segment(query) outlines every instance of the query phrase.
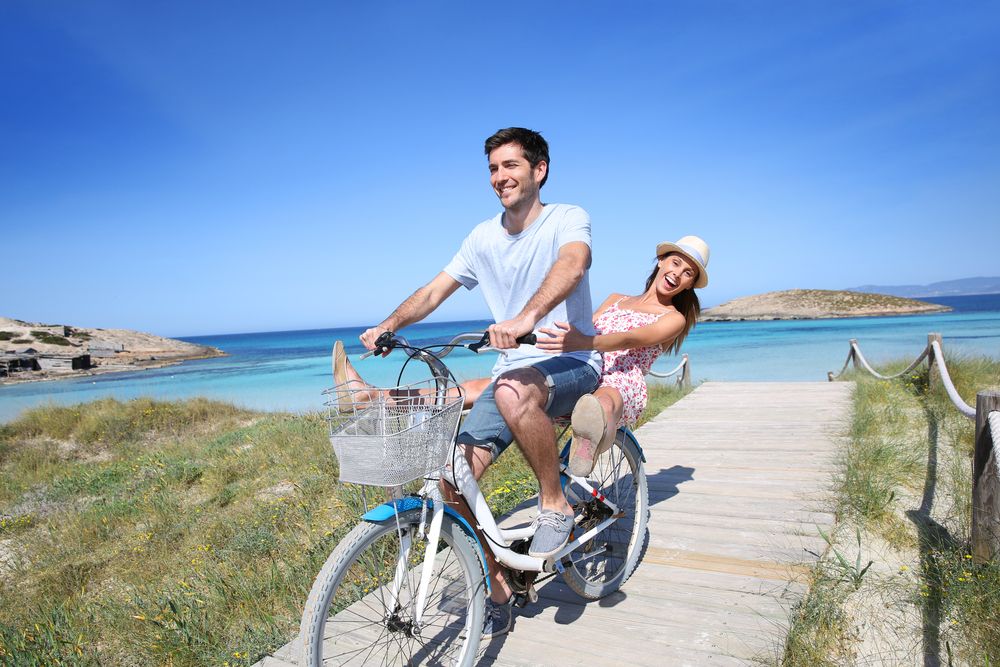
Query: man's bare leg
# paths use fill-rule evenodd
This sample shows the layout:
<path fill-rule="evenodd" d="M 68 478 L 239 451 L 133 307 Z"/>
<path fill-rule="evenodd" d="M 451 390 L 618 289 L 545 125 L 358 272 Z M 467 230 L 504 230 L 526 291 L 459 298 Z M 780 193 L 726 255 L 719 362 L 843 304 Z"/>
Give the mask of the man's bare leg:
<path fill-rule="evenodd" d="M 548 397 L 549 390 L 541 373 L 534 368 L 520 368 L 506 373 L 497 380 L 495 392 L 496 404 L 539 482 L 541 508 L 562 513 L 572 517 L 573 511 L 566 499 L 560 483 L 556 434 L 551 420 L 544 410 Z"/>
<path fill-rule="evenodd" d="M 496 560 L 490 548 L 484 548 L 491 584 L 491 598 L 495 603 L 502 604 L 508 601 L 512 594 L 512 590 L 506 579 L 504 569 Z M 476 519 L 464 498 L 449 483 L 441 482 L 441 488 L 445 501 L 452 505 L 472 526 L 481 542 L 485 543 L 486 539 L 479 527 Z M 479 480 L 492 461 L 492 454 L 486 448 L 463 445 L 458 445 L 462 450 L 476 480 Z"/>

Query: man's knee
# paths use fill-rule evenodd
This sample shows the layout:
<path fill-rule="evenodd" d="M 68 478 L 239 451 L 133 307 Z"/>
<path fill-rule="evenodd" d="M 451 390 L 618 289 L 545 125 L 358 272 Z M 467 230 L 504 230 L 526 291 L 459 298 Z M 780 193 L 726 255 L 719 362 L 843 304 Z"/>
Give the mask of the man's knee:
<path fill-rule="evenodd" d="M 501 376 L 496 382 L 494 393 L 497 408 L 508 422 L 512 419 L 516 419 L 522 412 L 533 407 L 543 409 L 547 398 L 547 389 L 544 376 L 536 369 L 528 367 L 509 371 Z"/>

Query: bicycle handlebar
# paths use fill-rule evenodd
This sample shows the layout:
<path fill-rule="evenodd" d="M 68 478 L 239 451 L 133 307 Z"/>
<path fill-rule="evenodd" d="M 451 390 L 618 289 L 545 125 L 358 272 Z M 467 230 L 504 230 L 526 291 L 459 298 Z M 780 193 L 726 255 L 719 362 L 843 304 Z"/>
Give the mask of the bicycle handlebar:
<path fill-rule="evenodd" d="M 481 348 L 489 346 L 490 341 L 489 331 L 483 333 L 479 341 L 466 346 L 468 350 L 478 353 Z M 537 336 L 533 333 L 528 333 L 515 339 L 515 343 L 522 344 L 534 345 L 537 341 Z"/>
<path fill-rule="evenodd" d="M 457 335 L 448 343 L 443 345 L 440 351 L 435 352 L 435 356 L 440 359 L 446 356 L 457 347 L 462 347 L 476 353 L 490 344 L 489 331 L 485 332 L 468 332 Z M 411 347 L 406 339 L 386 330 L 376 340 L 374 349 L 362 354 L 360 358 L 364 359 L 375 354 L 382 355 L 398 347 L 407 348 Z M 538 341 L 535 333 L 529 333 L 515 339 L 518 344 L 534 345 Z"/>

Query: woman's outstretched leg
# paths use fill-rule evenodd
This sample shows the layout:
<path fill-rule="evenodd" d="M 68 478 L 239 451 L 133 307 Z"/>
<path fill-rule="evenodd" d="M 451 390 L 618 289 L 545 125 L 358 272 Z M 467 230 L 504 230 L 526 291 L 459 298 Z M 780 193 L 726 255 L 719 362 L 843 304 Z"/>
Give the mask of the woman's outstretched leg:
<path fill-rule="evenodd" d="M 568 467 L 570 474 L 583 477 L 592 473 L 595 461 L 613 442 L 623 410 L 623 403 L 620 392 L 612 387 L 602 386 L 592 394 L 585 395 L 579 399 L 572 413 L 571 423 L 573 434 Z"/>
<path fill-rule="evenodd" d="M 414 399 L 433 394 L 434 390 L 429 388 L 421 389 L 379 389 L 364 380 L 350 362 L 345 353 L 342 341 L 336 340 L 333 349 L 333 364 L 335 391 L 341 412 L 350 412 L 371 402 L 382 400 L 392 403 L 412 403 Z M 460 383 L 464 407 L 469 408 L 480 395 L 490 382 L 490 378 L 477 378 Z M 460 389 L 452 387 L 449 391 L 449 397 L 457 397 Z"/>
<path fill-rule="evenodd" d="M 388 398 L 388 392 L 379 390 L 365 381 L 357 372 L 347 357 L 342 340 L 336 340 L 333 347 L 332 358 L 335 397 L 339 408 L 341 412 L 349 412 L 353 409 L 361 406 L 379 398 Z"/>

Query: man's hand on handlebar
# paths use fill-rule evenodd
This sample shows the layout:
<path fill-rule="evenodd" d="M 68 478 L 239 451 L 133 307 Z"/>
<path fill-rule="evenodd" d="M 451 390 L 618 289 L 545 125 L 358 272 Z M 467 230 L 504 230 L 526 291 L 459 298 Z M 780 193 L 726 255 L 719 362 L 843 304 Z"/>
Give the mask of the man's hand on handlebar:
<path fill-rule="evenodd" d="M 375 351 L 379 338 L 386 333 L 393 333 L 387 329 L 382 325 L 377 325 L 377 326 L 370 328 L 360 335 L 359 339 L 366 349 L 371 351 Z M 388 354 L 390 350 L 387 350 L 381 353 L 383 357 Z"/>
<path fill-rule="evenodd" d="M 532 323 L 525 323 L 518 319 L 513 319 L 497 323 L 490 326 L 487 331 L 490 337 L 490 346 L 496 349 L 512 349 L 518 347 L 518 338 L 532 332 Z"/>
<path fill-rule="evenodd" d="M 467 349 L 478 354 L 481 349 L 487 347 L 497 349 L 492 343 L 489 331 L 485 331 L 479 341 L 466 345 Z M 537 341 L 537 336 L 533 333 L 529 333 L 519 337 L 515 341 L 516 347 L 523 344 L 530 345 L 535 345 Z"/>

